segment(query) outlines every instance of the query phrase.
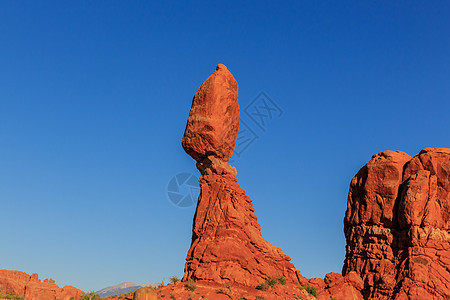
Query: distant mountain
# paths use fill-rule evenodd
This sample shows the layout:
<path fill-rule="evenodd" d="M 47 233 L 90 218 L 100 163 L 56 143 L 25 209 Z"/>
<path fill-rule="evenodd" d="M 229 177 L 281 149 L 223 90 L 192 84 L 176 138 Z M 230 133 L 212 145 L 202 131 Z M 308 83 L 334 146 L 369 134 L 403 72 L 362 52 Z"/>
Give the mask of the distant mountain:
<path fill-rule="evenodd" d="M 136 284 L 132 282 L 125 282 L 109 287 L 107 287 L 96 292 L 99 295 L 103 297 L 108 297 L 114 295 L 118 295 L 126 293 L 135 291 L 140 288 L 150 286 L 152 285 L 148 283 L 145 283 L 141 285 Z"/>

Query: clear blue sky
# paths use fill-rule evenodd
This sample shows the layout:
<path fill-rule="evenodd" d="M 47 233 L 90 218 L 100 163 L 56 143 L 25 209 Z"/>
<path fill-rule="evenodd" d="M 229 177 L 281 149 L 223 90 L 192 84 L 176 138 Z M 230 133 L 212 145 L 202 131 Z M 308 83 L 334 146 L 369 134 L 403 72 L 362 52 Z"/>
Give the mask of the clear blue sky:
<path fill-rule="evenodd" d="M 444 0 L 427 3 L 420 1 L 355 1 L 340 3 L 335 1 L 249 2 L 236 1 L 218 2 L 206 1 L 149 3 L 145 1 L 1 1 L 0 9 L 0 268 L 19 270 L 54 278 L 59 285 L 71 284 L 84 290 L 95 290 L 125 281 L 156 282 L 173 275 L 182 276 L 186 254 L 189 247 L 194 207 L 181 209 L 169 202 L 166 193 L 168 181 L 181 171 L 198 175 L 194 161 L 181 149 L 181 141 L 194 92 L 220 62 L 225 64 L 238 81 L 241 108 L 247 105 L 263 90 L 284 112 L 272 120 L 264 132 L 243 116 L 259 137 L 234 163 L 238 170 L 238 181 L 253 200 L 264 237 L 274 245 L 281 247 L 305 277 L 323 277 L 328 271 L 340 272 L 345 254 L 343 222 L 349 183 L 354 174 L 376 153 L 385 150 L 402 150 L 414 156 L 424 147 L 450 147 L 449 115 L 450 111 L 450 4 Z"/>

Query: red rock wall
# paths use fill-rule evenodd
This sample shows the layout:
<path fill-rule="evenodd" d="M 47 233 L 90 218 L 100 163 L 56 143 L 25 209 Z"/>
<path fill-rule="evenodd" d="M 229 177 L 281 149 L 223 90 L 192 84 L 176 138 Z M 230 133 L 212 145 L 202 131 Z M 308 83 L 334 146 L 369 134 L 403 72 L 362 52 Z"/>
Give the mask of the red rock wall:
<path fill-rule="evenodd" d="M 66 286 L 62 288 L 58 287 L 53 279 L 45 279 L 43 282 L 39 279 L 37 274 L 32 274 L 31 276 L 23 272 L 18 271 L 0 270 L 0 287 L 2 287 L 4 292 L 12 292 L 29 300 L 70 300 L 72 297 L 76 300 L 80 298 L 84 293 L 82 291 L 71 286 Z"/>
<path fill-rule="evenodd" d="M 345 275 L 352 271 L 360 274 L 364 281 L 363 295 L 365 299 L 450 299 L 450 183 L 450 149 L 440 148 L 426 148 L 413 158 L 402 152 L 387 151 L 376 154 L 358 173 L 352 180 L 349 193 L 347 210 L 344 222 L 344 229 L 347 242 L 347 250 L 343 273 Z"/>

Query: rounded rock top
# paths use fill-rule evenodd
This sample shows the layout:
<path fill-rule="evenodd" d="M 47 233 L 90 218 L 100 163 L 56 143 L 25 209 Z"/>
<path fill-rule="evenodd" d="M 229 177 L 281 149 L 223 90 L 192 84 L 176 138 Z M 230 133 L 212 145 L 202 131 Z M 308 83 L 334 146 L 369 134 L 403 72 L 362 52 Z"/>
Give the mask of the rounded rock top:
<path fill-rule="evenodd" d="M 227 70 L 227 67 L 223 64 L 218 64 L 216 68 L 216 70 Z"/>

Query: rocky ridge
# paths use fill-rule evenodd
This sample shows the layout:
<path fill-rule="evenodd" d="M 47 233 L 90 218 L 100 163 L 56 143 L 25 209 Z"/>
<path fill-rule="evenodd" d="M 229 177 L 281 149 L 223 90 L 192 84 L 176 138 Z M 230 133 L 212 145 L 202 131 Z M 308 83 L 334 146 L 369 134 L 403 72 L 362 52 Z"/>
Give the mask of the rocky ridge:
<path fill-rule="evenodd" d="M 0 287 L 6 292 L 11 292 L 17 295 L 24 297 L 28 300 L 70 300 L 71 298 L 75 300 L 79 299 L 84 293 L 83 291 L 71 286 L 65 286 L 61 288 L 57 285 L 53 279 L 46 279 L 42 281 L 39 279 L 38 274 L 34 274 L 30 275 L 23 272 L 18 271 L 0 270 Z"/>

